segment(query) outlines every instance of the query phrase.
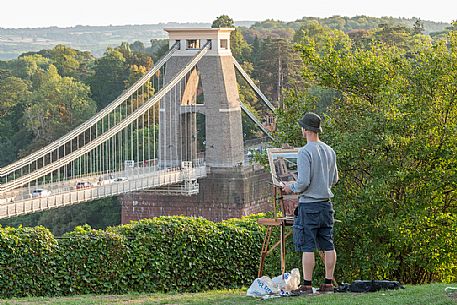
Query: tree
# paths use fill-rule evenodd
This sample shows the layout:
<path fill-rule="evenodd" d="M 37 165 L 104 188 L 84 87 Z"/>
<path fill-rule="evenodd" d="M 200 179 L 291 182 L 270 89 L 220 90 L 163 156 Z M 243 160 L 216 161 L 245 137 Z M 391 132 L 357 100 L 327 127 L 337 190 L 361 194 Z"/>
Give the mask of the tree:
<path fill-rule="evenodd" d="M 55 66 L 50 65 L 43 78 L 40 87 L 33 91 L 24 114 L 27 128 L 34 134 L 34 146 L 40 146 L 48 143 L 56 139 L 83 122 L 95 113 L 95 102 L 89 98 L 90 90 L 88 86 L 71 78 L 65 77 L 63 78 L 59 75 Z"/>
<path fill-rule="evenodd" d="M 140 41 L 135 41 L 134 43 L 130 45 L 130 49 L 133 51 L 138 52 L 144 52 L 145 50 L 144 44 Z"/>
<path fill-rule="evenodd" d="M 126 60 L 123 54 L 118 50 L 109 48 L 105 53 L 104 56 L 97 60 L 94 67 L 95 73 L 90 82 L 92 93 L 92 97 L 97 103 L 97 108 L 102 109 L 122 92 L 124 88 L 124 81 L 128 79 L 129 70 L 125 63 Z"/>
<path fill-rule="evenodd" d="M 406 49 L 408 48 L 409 43 L 411 35 L 411 30 L 404 26 L 392 26 L 388 24 L 380 24 L 380 28 L 375 34 L 375 38 L 380 41 L 386 44 L 393 46 L 397 46 Z"/>
<path fill-rule="evenodd" d="M 230 39 L 231 43 L 230 48 L 234 57 L 241 62 L 248 61 L 250 57 L 251 49 L 250 45 L 246 42 L 241 32 L 235 27 L 233 19 L 226 15 L 221 15 L 212 22 L 212 28 L 224 28 L 226 27 L 231 28 L 235 28 L 235 30 L 231 32 Z"/>
<path fill-rule="evenodd" d="M 95 73 L 90 82 L 92 91 L 92 97 L 97 103 L 98 109 L 102 108 L 112 101 L 126 88 L 130 86 L 143 75 L 153 67 L 153 61 L 150 55 L 142 52 L 132 51 L 131 46 L 127 43 L 123 43 L 114 49 L 110 48 L 106 51 L 104 56 L 96 61 L 94 69 Z"/>
<path fill-rule="evenodd" d="M 15 76 L 19 77 L 25 80 L 28 80 L 32 82 L 32 88 L 39 87 L 40 76 L 48 67 L 50 63 L 49 60 L 41 55 L 36 54 L 32 55 L 23 56 L 19 57 L 17 61 L 15 61 L 11 64 L 11 68 Z"/>
<path fill-rule="evenodd" d="M 92 64 L 95 59 L 93 55 L 88 51 L 82 51 L 71 48 L 62 44 L 57 44 L 53 49 L 49 50 L 41 50 L 37 52 L 28 52 L 21 55 L 21 57 L 27 56 L 40 55 L 49 60 L 50 64 L 51 63 L 58 68 L 59 75 L 64 76 L 73 77 L 81 81 L 86 81 L 90 75 L 90 70 L 89 66 Z"/>
<path fill-rule="evenodd" d="M 266 106 L 261 104 L 257 96 L 250 86 L 241 76 L 238 80 L 238 89 L 240 101 L 244 103 L 250 112 L 256 116 L 259 121 L 262 121 L 264 117 L 267 113 L 265 110 Z M 259 127 L 243 112 L 242 115 L 242 119 L 243 135 L 245 139 L 251 139 L 261 134 Z M 250 75 L 253 69 L 252 65 L 248 62 L 244 62 L 242 65 L 243 70 Z"/>
<path fill-rule="evenodd" d="M 214 20 L 211 27 L 214 28 L 223 28 L 227 27 L 232 28 L 234 27 L 234 20 L 227 15 L 221 15 Z"/>
<path fill-rule="evenodd" d="M 19 149 L 21 148 L 21 144 L 28 138 L 22 134 L 22 140 L 16 136 L 20 131 L 22 126 L 21 122 L 22 112 L 26 102 L 30 95 L 29 84 L 21 79 L 13 76 L 10 76 L 0 80 L 0 167 L 15 160 Z"/>
<path fill-rule="evenodd" d="M 80 66 L 80 63 L 76 57 L 78 52 L 77 50 L 67 47 L 64 45 L 60 44 L 53 47 L 55 48 L 46 52 L 41 51 L 44 57 L 49 58 L 50 60 L 56 67 L 59 73 L 59 75 L 64 76 L 75 77 L 76 73 Z"/>
<path fill-rule="evenodd" d="M 153 57 L 156 61 L 160 58 L 164 56 L 169 50 L 169 43 L 167 39 L 152 39 L 150 40 L 151 46 L 145 50 L 145 52 Z"/>
<path fill-rule="evenodd" d="M 457 229 L 457 171 L 457 140 L 454 135 L 457 130 L 457 109 L 455 84 L 457 80 L 457 35 L 452 31 L 445 39 L 433 45 L 425 43 L 413 53 L 401 48 L 381 43 L 373 44 L 370 49 L 361 49 L 353 46 L 351 40 L 339 31 L 331 31 L 321 34 L 319 39 L 305 34 L 299 47 L 305 67 L 303 73 L 309 82 L 339 92 L 324 115 L 325 119 L 323 140 L 331 143 L 337 152 L 341 181 L 336 190 L 335 204 L 337 216 L 343 223 L 335 226 L 340 260 L 345 268 L 337 270 L 343 278 L 351 280 L 357 278 L 395 278 L 403 282 L 416 283 L 435 281 L 455 281 L 457 272 L 457 238 L 453 232 Z M 312 102 L 307 94 L 291 97 L 284 111 L 278 113 L 278 137 L 288 141 L 287 135 L 296 124 L 296 114 L 301 108 L 312 108 Z"/>
<path fill-rule="evenodd" d="M 424 26 L 423 22 L 419 19 L 418 19 L 414 22 L 413 29 L 413 34 L 423 34 L 425 30 L 424 31 Z"/>
<path fill-rule="evenodd" d="M 457 29 L 457 21 L 453 21 L 451 24 L 451 26 L 447 28 L 449 31 L 456 31 Z"/>
<path fill-rule="evenodd" d="M 0 81 L 0 119 L 8 115 L 13 109 L 17 105 L 24 102 L 29 95 L 28 84 L 20 78 L 11 76 Z"/>
<path fill-rule="evenodd" d="M 231 33 L 230 38 L 230 48 L 233 56 L 240 62 L 246 62 L 250 61 L 251 55 L 252 50 L 250 45 L 246 42 L 243 36 L 239 30 L 237 29 L 236 29 Z"/>
<path fill-rule="evenodd" d="M 13 76 L 13 74 L 10 70 L 2 68 L 0 68 L 0 81 L 1 81 L 6 78 L 12 76 Z"/>
<path fill-rule="evenodd" d="M 272 101 L 277 101 L 280 106 L 282 99 L 282 91 L 286 89 L 297 89 L 302 87 L 301 76 L 301 69 L 302 63 L 297 52 L 295 51 L 291 42 L 283 39 L 274 39 L 268 38 L 261 41 L 261 47 L 256 49 L 257 53 L 252 55 L 255 59 L 253 76 L 258 79 L 262 80 L 261 85 L 261 89 Z"/>

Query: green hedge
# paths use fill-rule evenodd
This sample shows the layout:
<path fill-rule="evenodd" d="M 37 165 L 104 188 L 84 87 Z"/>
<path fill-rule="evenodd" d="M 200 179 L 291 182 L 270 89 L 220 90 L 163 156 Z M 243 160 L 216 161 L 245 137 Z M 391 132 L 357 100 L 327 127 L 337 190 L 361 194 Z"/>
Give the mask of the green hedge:
<path fill-rule="evenodd" d="M 249 285 L 256 276 L 259 260 L 259 255 L 265 229 L 257 225 L 256 219 L 265 215 L 260 214 L 240 219 L 232 219 L 217 224 L 202 218 L 176 217 L 162 217 L 142 220 L 126 225 L 108 228 L 104 230 L 96 230 L 86 226 L 78 227 L 72 232 L 66 233 L 58 242 L 47 229 L 42 227 L 28 228 L 0 228 L 0 297 L 29 296 L 45 296 L 75 294 L 86 294 L 170 291 L 193 292 L 212 289 L 233 288 Z M 277 275 L 279 271 L 279 249 L 267 259 L 266 274 Z"/>
<path fill-rule="evenodd" d="M 171 290 L 192 292 L 211 289 L 226 288 L 233 288 L 250 284 L 257 274 L 259 255 L 264 233 L 263 229 L 256 224 L 256 216 L 237 220 L 231 220 L 220 223 L 214 223 L 202 218 L 172 217 L 162 217 L 151 219 L 145 219 L 131 224 L 108 229 L 129 239 L 130 252 L 135 254 L 130 257 L 129 265 L 131 267 L 127 275 L 129 283 L 138 291 L 167 291 Z"/>
<path fill-rule="evenodd" d="M 162 217 L 137 221 L 127 225 L 110 227 L 105 230 L 95 230 L 86 225 L 66 234 L 58 240 L 44 227 L 26 228 L 0 227 L 0 298 L 31 296 L 55 296 L 73 294 L 118 294 L 130 292 L 164 292 L 168 291 L 191 292 L 227 288 L 236 288 L 250 285 L 257 275 L 260 250 L 266 228 L 256 224 L 256 219 L 266 215 L 260 214 L 238 219 L 230 219 L 217 224 L 202 218 L 176 217 Z M 415 242 L 401 268 L 391 260 L 388 243 L 383 247 L 375 247 L 376 239 L 369 240 L 371 235 L 364 231 L 354 232 L 343 237 L 345 232 L 353 227 L 344 223 L 337 225 L 336 246 L 339 254 L 336 275 L 338 281 L 353 281 L 360 268 L 370 268 L 376 272 L 370 278 L 400 279 L 394 276 L 400 271 L 409 276 L 410 282 L 425 270 L 434 274 L 428 281 L 438 281 L 451 282 L 456 280 L 456 240 L 453 233 L 456 229 L 455 217 L 451 215 L 440 220 L 442 224 L 446 224 L 447 234 L 430 243 L 428 239 L 419 239 L 423 228 L 434 229 L 433 220 L 423 224 L 402 224 L 395 244 L 400 248 Z M 280 273 L 279 246 L 267 259 L 264 275 L 275 276 Z M 301 255 L 293 250 L 290 237 L 286 246 L 287 258 L 287 270 L 297 267 L 301 269 Z M 323 265 L 318 257 L 315 276 L 316 284 L 323 279 Z M 353 238 L 364 238 L 366 249 L 355 248 Z M 278 240 L 279 230 L 274 230 L 271 245 Z M 365 256 L 366 262 L 361 260 L 358 265 L 353 265 L 355 259 Z M 369 256 L 374 253 L 385 258 Z"/>
<path fill-rule="evenodd" d="M 87 225 L 75 228 L 73 232 L 66 233 L 59 242 L 58 262 L 59 270 L 57 276 L 61 284 L 60 289 L 61 294 L 81 294 L 120 293 L 128 291 L 129 284 L 125 276 L 129 270 L 128 260 L 133 255 L 130 251 L 126 238 L 113 232 L 92 229 Z"/>
<path fill-rule="evenodd" d="M 58 256 L 58 243 L 50 232 L 45 227 L 37 227 L 33 228 L 23 227 L 16 228 L 8 227 L 4 228 L 0 227 L 0 296 L 5 297 L 18 297 L 32 295 L 36 296 L 53 294 L 54 291 L 58 290 L 57 269 L 56 260 Z"/>

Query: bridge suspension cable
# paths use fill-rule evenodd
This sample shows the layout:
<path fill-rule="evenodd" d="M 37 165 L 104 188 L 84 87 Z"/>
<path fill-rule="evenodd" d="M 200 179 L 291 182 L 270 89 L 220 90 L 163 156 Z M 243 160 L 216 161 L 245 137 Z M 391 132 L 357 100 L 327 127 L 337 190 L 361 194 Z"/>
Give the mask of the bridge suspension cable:
<path fill-rule="evenodd" d="M 275 108 L 267 98 L 255 84 L 249 76 L 244 70 L 241 66 L 236 60 L 237 59 L 233 58 L 234 65 L 236 68 L 247 82 L 255 92 L 266 105 L 274 112 Z"/>
<path fill-rule="evenodd" d="M 32 162 L 47 155 L 51 151 L 58 149 L 93 126 L 118 107 L 127 99 L 141 87 L 147 83 L 151 77 L 152 77 L 160 70 L 179 47 L 180 43 L 176 42 L 162 59 L 149 71 L 129 88 L 125 91 L 117 98 L 96 114 L 85 122 L 70 132 L 41 149 L 19 160 L 0 169 L 0 177 L 7 175 L 20 168 L 27 165 Z"/>
<path fill-rule="evenodd" d="M 234 65 L 241 75 L 260 98 L 268 107 L 268 108 L 274 112 L 275 108 L 271 103 L 255 84 L 253 81 L 236 60 L 237 59 L 233 58 Z M 254 123 L 272 140 L 274 140 L 273 136 L 271 134 L 259 120 L 248 108 L 241 100 L 240 102 L 240 106 L 243 110 Z"/>
<path fill-rule="evenodd" d="M 247 107 L 244 103 L 240 101 L 240 105 L 243 110 L 256 125 L 272 140 L 274 140 L 273 136 L 270 133 L 262 124 L 258 119 Z"/>

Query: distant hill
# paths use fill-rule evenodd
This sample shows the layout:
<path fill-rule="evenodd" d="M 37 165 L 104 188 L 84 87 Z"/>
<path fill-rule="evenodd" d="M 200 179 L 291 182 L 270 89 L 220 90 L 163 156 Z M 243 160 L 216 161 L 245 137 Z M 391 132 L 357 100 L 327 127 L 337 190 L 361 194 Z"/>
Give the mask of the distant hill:
<path fill-rule="evenodd" d="M 86 26 L 78 25 L 74 27 L 62 28 L 57 27 L 37 28 L 16 28 L 12 29 L 4 28 L 0 28 L 0 60 L 14 59 L 20 54 L 31 51 L 37 51 L 51 48 L 58 44 L 64 44 L 76 49 L 90 51 L 96 56 L 101 56 L 105 51 L 107 47 L 114 47 L 119 45 L 123 42 L 133 43 L 135 41 L 142 41 L 146 47 L 150 46 L 150 39 L 166 39 L 167 35 L 163 28 L 184 27 L 210 27 L 212 23 L 171 23 L 165 23 L 142 25 L 102 26 Z M 236 23 L 236 26 L 250 27 L 254 22 L 252 21 L 241 21 Z"/>
<path fill-rule="evenodd" d="M 90 51 L 96 56 L 101 56 L 105 51 L 107 47 L 114 47 L 119 45 L 123 42 L 133 43 L 135 41 L 142 41 L 146 47 L 150 46 L 150 39 L 165 39 L 167 35 L 162 28 L 173 27 L 211 27 L 210 23 L 171 23 L 165 23 L 142 25 L 102 26 L 78 26 L 66 28 L 53 27 L 41 28 L 20 28 L 14 29 L 0 28 L 0 60 L 14 59 L 19 55 L 26 52 L 53 48 L 56 44 L 64 44 L 76 49 Z M 327 26 L 344 30 L 359 28 L 371 28 L 383 23 L 396 23 L 411 27 L 415 19 L 385 17 L 379 18 L 361 16 L 353 17 L 346 17 L 335 16 L 326 18 L 305 17 L 293 22 L 287 22 L 268 20 L 260 22 L 248 21 L 235 22 L 236 26 L 247 28 L 254 28 L 275 27 L 296 29 L 304 22 L 314 19 Z M 423 21 L 425 32 L 430 33 L 442 31 L 451 24 L 441 22 Z"/>

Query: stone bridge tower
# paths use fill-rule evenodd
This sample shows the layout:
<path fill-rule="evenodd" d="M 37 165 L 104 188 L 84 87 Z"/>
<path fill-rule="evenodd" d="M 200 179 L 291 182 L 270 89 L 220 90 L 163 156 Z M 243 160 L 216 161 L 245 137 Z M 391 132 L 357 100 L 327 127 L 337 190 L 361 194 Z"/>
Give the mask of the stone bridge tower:
<path fill-rule="evenodd" d="M 169 33 L 170 49 L 176 42 L 180 42 L 180 47 L 167 62 L 164 79 L 166 83 L 179 72 L 199 51 L 210 40 L 211 47 L 187 78 L 182 81 L 180 98 L 175 98 L 176 93 L 172 91 L 164 99 L 161 104 L 161 113 L 168 113 L 161 117 L 160 133 L 161 153 L 161 161 L 178 167 L 181 161 L 190 161 L 195 158 L 195 132 L 196 112 L 205 116 L 205 156 L 207 167 L 232 167 L 242 164 L 244 159 L 243 139 L 240 102 L 232 54 L 230 48 L 230 33 L 235 29 L 231 28 L 170 28 L 164 30 Z M 183 147 L 186 152 L 181 160 L 172 151 L 182 152 Z M 179 109 L 179 111 L 169 111 L 173 109 Z"/>

